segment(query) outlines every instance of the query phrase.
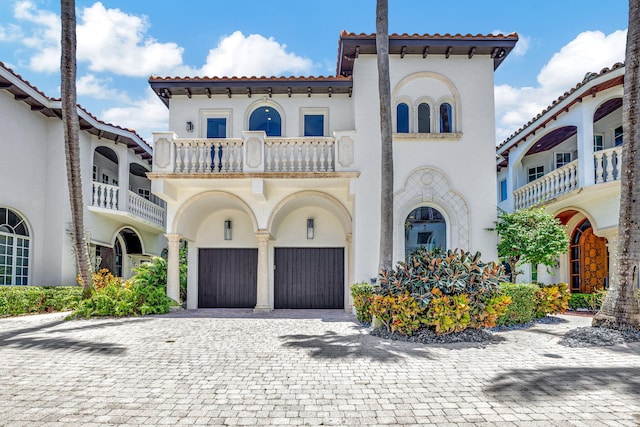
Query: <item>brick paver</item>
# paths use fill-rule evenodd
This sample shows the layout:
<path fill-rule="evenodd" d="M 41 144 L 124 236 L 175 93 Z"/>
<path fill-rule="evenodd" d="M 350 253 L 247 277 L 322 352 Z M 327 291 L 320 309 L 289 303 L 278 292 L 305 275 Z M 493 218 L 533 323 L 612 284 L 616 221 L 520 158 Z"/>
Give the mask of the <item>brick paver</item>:
<path fill-rule="evenodd" d="M 488 344 L 425 345 L 387 341 L 373 337 L 353 321 L 353 317 L 339 311 L 279 311 L 263 316 L 240 310 L 198 310 L 157 317 L 63 321 L 59 314 L 0 319 L 0 425 L 205 425 L 486 425 L 631 426 L 640 424 L 640 344 L 600 348 L 567 349 L 557 343 L 566 330 L 590 323 L 589 317 L 561 316 L 565 323 L 538 326 L 525 330 L 498 333 L 500 342 Z"/>

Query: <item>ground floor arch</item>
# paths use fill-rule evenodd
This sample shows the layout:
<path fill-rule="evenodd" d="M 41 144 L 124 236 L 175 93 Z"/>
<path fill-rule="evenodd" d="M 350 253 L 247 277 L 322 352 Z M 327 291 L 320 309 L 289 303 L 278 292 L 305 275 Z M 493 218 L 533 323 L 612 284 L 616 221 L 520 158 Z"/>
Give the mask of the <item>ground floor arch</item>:
<path fill-rule="evenodd" d="M 570 286 L 571 292 L 590 293 L 608 287 L 609 267 L 607 244 L 607 239 L 595 235 L 589 219 L 585 219 L 571 232 L 569 260 L 570 258 Z"/>
<path fill-rule="evenodd" d="M 405 256 L 422 246 L 428 250 L 432 250 L 439 248 L 444 250 L 447 249 L 447 223 L 445 217 L 441 211 L 431 206 L 423 205 L 412 210 L 405 219 L 404 231 L 405 251 Z"/>
<path fill-rule="evenodd" d="M 144 247 L 144 243 L 138 231 L 132 227 L 126 226 L 116 231 L 113 237 L 111 246 L 99 245 L 95 245 L 95 254 L 93 258 L 94 266 L 96 270 L 105 269 L 109 270 L 113 275 L 127 279 L 131 277 L 135 274 L 135 270 L 142 262 L 150 260 L 150 256 L 146 254 Z"/>

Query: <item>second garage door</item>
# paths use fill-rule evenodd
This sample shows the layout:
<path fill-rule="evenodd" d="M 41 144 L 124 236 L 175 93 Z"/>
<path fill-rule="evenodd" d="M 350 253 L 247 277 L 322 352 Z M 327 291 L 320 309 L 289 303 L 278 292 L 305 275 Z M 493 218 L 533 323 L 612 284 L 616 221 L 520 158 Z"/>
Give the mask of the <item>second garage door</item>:
<path fill-rule="evenodd" d="M 344 248 L 275 248 L 274 297 L 274 308 L 307 309 L 344 309 Z"/>
<path fill-rule="evenodd" d="M 217 249 L 201 248 L 199 252 L 198 268 L 199 272 L 198 283 L 198 307 L 203 308 L 254 308 L 256 304 L 257 292 L 257 249 Z"/>

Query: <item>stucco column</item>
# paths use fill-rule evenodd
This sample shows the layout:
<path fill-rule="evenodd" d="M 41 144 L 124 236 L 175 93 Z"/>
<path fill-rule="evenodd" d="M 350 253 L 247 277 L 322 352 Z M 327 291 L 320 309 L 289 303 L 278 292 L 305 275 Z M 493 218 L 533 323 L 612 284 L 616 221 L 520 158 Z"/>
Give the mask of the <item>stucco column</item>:
<path fill-rule="evenodd" d="M 254 309 L 254 312 L 270 312 L 271 308 L 269 302 L 269 267 L 268 246 L 271 235 L 267 230 L 261 230 L 254 234 L 258 240 L 258 254 L 257 277 L 257 303 Z"/>
<path fill-rule="evenodd" d="M 580 108 L 580 121 L 577 125 L 578 170 L 578 176 L 579 186 L 582 187 L 593 185 L 595 181 L 594 168 L 593 129 L 593 109 L 586 106 L 583 103 Z"/>
<path fill-rule="evenodd" d="M 348 233 L 346 237 L 347 248 L 346 253 L 345 266 L 344 266 L 346 274 L 347 283 L 346 284 L 346 293 L 345 297 L 346 301 L 345 307 L 345 311 L 350 312 L 353 305 L 353 299 L 351 295 L 350 289 L 353 282 L 353 278 L 351 266 L 353 262 L 352 260 L 353 256 L 353 250 L 352 233 Z"/>
<path fill-rule="evenodd" d="M 177 302 L 180 302 L 180 289 L 179 266 L 179 254 L 180 234 L 166 234 L 165 236 L 168 241 L 167 280 L 167 296 Z"/>

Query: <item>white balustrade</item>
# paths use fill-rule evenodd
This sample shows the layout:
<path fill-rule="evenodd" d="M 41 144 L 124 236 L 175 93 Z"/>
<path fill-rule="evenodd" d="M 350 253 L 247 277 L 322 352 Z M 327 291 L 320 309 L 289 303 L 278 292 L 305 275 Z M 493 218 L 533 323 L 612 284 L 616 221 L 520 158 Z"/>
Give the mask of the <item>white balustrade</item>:
<path fill-rule="evenodd" d="M 128 212 L 138 217 L 158 225 L 164 226 L 165 218 L 165 208 L 130 191 L 128 193 Z M 116 186 L 97 182 L 93 182 L 93 189 L 91 205 L 99 208 L 118 211 L 120 208 L 118 202 L 120 188 Z"/>
<path fill-rule="evenodd" d="M 604 150 L 594 152 L 595 174 L 595 180 L 596 184 L 614 181 L 620 179 L 620 172 L 622 147 L 618 146 Z"/>
<path fill-rule="evenodd" d="M 243 140 L 238 138 L 212 139 L 200 138 L 202 139 L 175 139 L 175 167 L 174 171 L 180 173 L 217 173 L 242 172 L 242 154 Z"/>
<path fill-rule="evenodd" d="M 129 212 L 152 223 L 163 226 L 164 224 L 164 208 L 129 190 L 129 201 L 128 199 Z"/>
<path fill-rule="evenodd" d="M 302 137 L 298 138 L 265 138 L 265 171 L 270 172 L 331 172 L 335 170 L 335 148 L 334 139 L 329 137 Z"/>
<path fill-rule="evenodd" d="M 578 160 L 572 162 L 514 191 L 515 203 L 515 208 L 520 209 L 535 205 L 576 189 L 578 185 L 578 173 L 577 175 Z"/>
<path fill-rule="evenodd" d="M 108 209 L 118 209 L 119 187 L 113 185 L 96 182 L 93 183 L 92 206 Z"/>

